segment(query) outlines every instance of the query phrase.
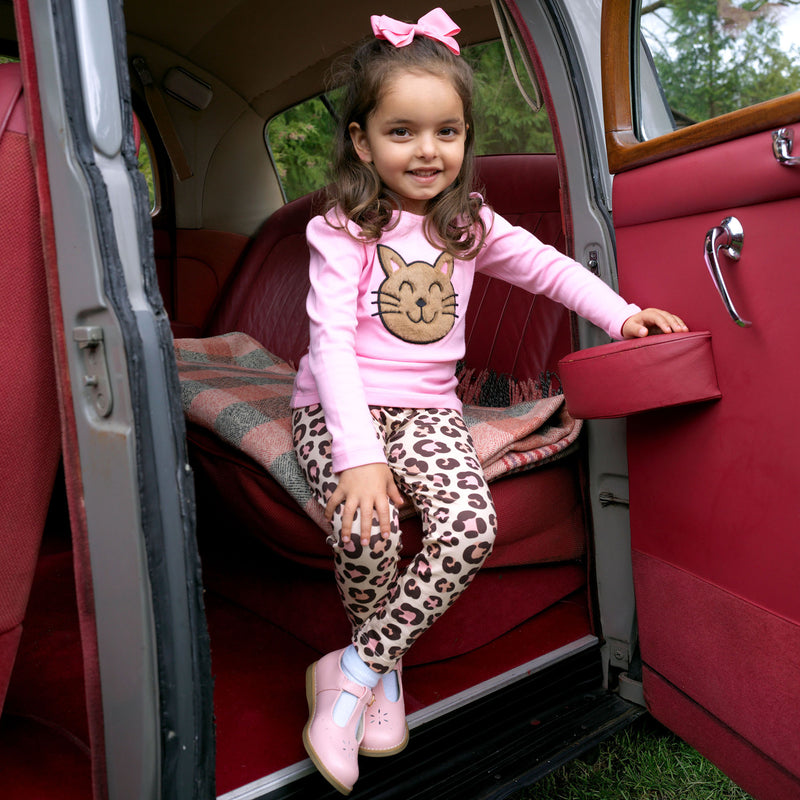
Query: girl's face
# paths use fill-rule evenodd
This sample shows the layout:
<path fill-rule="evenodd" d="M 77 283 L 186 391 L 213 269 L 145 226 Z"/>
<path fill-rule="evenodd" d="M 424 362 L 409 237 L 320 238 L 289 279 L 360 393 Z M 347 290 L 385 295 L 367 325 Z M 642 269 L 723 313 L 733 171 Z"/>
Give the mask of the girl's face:
<path fill-rule="evenodd" d="M 450 82 L 445 78 L 423 72 L 402 72 L 390 82 L 376 107 L 367 119 L 365 131 L 358 123 L 350 123 L 349 132 L 359 158 L 363 161 L 373 163 L 383 183 L 401 197 L 404 210 L 417 214 L 424 214 L 426 202 L 435 197 L 455 181 L 462 166 L 467 129 L 461 99 Z"/>

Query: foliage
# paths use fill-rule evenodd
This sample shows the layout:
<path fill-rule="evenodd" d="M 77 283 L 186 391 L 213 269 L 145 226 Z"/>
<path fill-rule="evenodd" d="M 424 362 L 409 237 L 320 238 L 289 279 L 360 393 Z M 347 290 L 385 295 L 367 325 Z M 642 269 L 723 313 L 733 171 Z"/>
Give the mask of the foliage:
<path fill-rule="evenodd" d="M 794 45 L 785 50 L 781 45 L 779 24 L 774 14 L 777 7 L 796 4 L 794 0 L 772 3 L 756 0 L 735 4 L 727 0 L 662 0 L 643 8 L 643 26 L 668 102 L 677 111 L 676 118 L 685 123 L 704 120 L 800 89 L 800 48 Z"/>
<path fill-rule="evenodd" d="M 493 42 L 465 49 L 464 56 L 473 68 L 475 75 L 474 99 L 477 154 L 506 153 L 531 153 L 554 152 L 554 145 L 549 120 L 544 109 L 535 114 L 524 102 L 517 87 L 501 42 Z"/>
<path fill-rule="evenodd" d="M 753 800 L 712 764 L 649 717 L 645 718 L 601 745 L 593 762 L 576 760 L 514 796 L 512 800 Z"/>
<path fill-rule="evenodd" d="M 144 176 L 147 184 L 148 190 L 150 209 L 152 213 L 155 208 L 156 204 L 156 199 L 155 186 L 151 156 L 146 140 L 142 137 L 138 155 L 138 166 L 139 170 Z"/>
<path fill-rule="evenodd" d="M 268 126 L 268 140 L 287 199 L 299 197 L 324 185 L 326 181 L 335 124 L 333 116 L 319 97 L 289 109 L 273 119 Z"/>

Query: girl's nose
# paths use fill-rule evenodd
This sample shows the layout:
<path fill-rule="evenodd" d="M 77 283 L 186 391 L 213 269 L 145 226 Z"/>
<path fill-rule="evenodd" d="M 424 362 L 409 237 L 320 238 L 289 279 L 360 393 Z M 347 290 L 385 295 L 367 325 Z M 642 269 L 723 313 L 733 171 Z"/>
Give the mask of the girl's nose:
<path fill-rule="evenodd" d="M 420 135 L 417 140 L 417 148 L 418 156 L 422 158 L 429 159 L 433 158 L 436 153 L 436 144 L 435 137 L 431 135 Z"/>

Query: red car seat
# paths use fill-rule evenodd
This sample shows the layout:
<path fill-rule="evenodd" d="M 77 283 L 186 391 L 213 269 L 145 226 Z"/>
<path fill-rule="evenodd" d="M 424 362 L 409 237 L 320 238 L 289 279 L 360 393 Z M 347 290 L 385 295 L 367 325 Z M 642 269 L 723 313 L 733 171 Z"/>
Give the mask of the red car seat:
<path fill-rule="evenodd" d="M 0 318 L 0 373 L 3 383 L 0 405 L 0 607 L 0 712 L 2 708 L 16 655 L 60 453 L 60 428 L 46 283 L 39 220 L 39 204 L 28 138 L 20 66 L 15 63 L 0 64 L 0 265 L 0 297 L 4 306 Z"/>

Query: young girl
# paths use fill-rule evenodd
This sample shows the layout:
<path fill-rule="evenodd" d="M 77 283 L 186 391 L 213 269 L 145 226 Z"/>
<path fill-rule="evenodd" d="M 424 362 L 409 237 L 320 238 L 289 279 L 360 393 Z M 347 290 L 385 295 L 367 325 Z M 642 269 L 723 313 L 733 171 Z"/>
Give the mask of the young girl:
<path fill-rule="evenodd" d="M 407 739 L 400 659 L 413 643 L 465 590 L 492 550 L 496 524 L 492 499 L 460 411 L 454 367 L 465 351 L 464 314 L 476 270 L 556 299 L 617 338 L 646 336 L 650 327 L 666 332 L 687 330 L 681 319 L 669 313 L 630 305 L 580 265 L 495 214 L 471 189 L 473 169 L 472 75 L 453 37 L 460 30 L 440 8 L 412 25 L 373 15 L 374 38 L 358 48 L 350 65 L 336 153 L 329 211 L 308 223 L 311 287 L 307 301 L 311 347 L 299 366 L 292 399 L 295 449 L 308 480 L 332 524 L 331 544 L 338 589 L 353 630 L 352 644 L 311 664 L 306 675 L 310 717 L 303 734 L 306 749 L 320 772 L 345 795 L 358 778 L 357 755 L 384 756 L 404 749 Z M 425 545 L 403 573 L 398 569 L 400 542 L 397 507 L 403 503 L 401 492 L 411 500 L 423 519 Z"/>

